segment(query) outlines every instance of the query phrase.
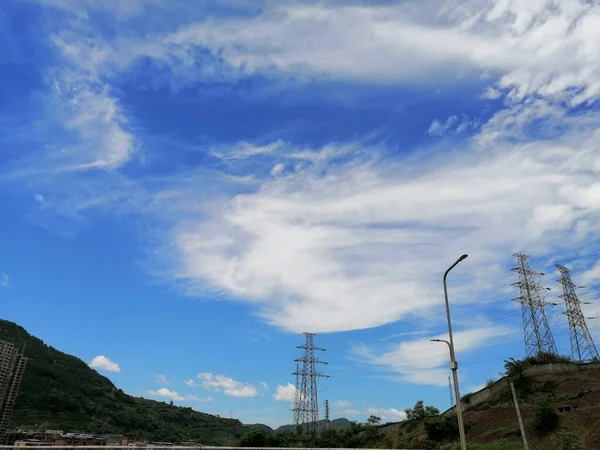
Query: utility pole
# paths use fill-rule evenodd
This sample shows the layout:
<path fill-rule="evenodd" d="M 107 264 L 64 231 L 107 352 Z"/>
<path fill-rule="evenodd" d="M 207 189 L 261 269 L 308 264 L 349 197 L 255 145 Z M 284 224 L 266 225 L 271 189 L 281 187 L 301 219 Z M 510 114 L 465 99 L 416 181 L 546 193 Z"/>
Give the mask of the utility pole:
<path fill-rule="evenodd" d="M 524 337 L 527 357 L 533 356 L 542 353 L 558 354 L 554 339 L 545 314 L 545 306 L 548 304 L 543 300 L 539 278 L 544 275 L 543 273 L 535 272 L 530 268 L 528 261 L 528 256 L 519 253 L 512 255 L 516 258 L 518 266 L 512 270 L 519 274 L 519 281 L 512 285 L 519 287 L 520 292 L 520 296 L 513 300 L 522 305 L 522 310 Z"/>
<path fill-rule="evenodd" d="M 581 309 L 581 303 L 577 296 L 574 283 L 572 281 L 567 267 L 560 265 L 556 265 L 562 275 L 558 281 L 562 284 L 563 290 L 563 295 L 558 296 L 564 300 L 566 308 L 566 314 L 568 318 L 571 350 L 571 355 L 572 359 L 582 362 L 600 357 L 586 323 L 585 318 Z"/>
<path fill-rule="evenodd" d="M 329 401 L 327 400 L 325 400 L 325 427 L 328 431 L 329 428 L 330 418 Z"/>
<path fill-rule="evenodd" d="M 521 416 L 518 401 L 515 390 L 514 385 L 512 381 L 510 381 L 510 385 L 512 393 L 514 403 L 517 415 L 521 433 L 524 447 L 525 450 L 529 450 L 528 444 L 526 436 L 524 427 Z"/>
<path fill-rule="evenodd" d="M 451 377 L 448 377 L 449 392 L 450 400 L 450 408 L 453 407 L 454 403 L 453 392 L 451 381 Z"/>
<path fill-rule="evenodd" d="M 294 409 L 297 413 L 296 429 L 304 428 L 307 434 L 311 434 L 313 437 L 317 435 L 319 417 L 317 379 L 323 377 L 328 378 L 329 376 L 317 371 L 317 364 L 328 364 L 315 357 L 315 351 L 325 351 L 325 349 L 316 347 L 313 342 L 315 333 L 303 333 L 305 337 L 305 344 L 296 348 L 304 350 L 303 356 L 295 360 L 298 363 L 302 363 L 302 368 L 293 373 L 300 378 L 300 388 L 296 398 Z"/>

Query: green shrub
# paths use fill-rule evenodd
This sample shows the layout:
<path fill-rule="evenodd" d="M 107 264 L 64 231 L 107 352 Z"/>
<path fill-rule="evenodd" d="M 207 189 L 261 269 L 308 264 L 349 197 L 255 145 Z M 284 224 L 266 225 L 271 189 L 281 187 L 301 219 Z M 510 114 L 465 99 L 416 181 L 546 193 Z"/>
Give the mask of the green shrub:
<path fill-rule="evenodd" d="M 459 431 L 456 415 L 449 415 L 444 417 L 440 416 L 427 419 L 424 424 L 428 439 L 440 442 L 448 440 L 456 440 L 459 436 Z"/>
<path fill-rule="evenodd" d="M 548 403 L 544 403 L 537 406 L 535 414 L 536 424 L 536 428 L 539 434 L 543 434 L 547 432 L 551 432 L 557 429 L 559 424 L 560 418 L 557 412 Z"/>
<path fill-rule="evenodd" d="M 556 381 L 552 380 L 547 380 L 540 385 L 540 391 L 546 393 L 555 394 L 556 388 L 558 387 L 558 383 Z"/>

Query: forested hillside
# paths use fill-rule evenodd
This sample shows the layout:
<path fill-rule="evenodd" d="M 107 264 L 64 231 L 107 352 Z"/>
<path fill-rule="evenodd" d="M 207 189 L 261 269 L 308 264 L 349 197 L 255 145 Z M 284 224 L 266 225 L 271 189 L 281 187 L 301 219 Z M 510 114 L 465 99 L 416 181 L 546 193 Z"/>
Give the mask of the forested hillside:
<path fill-rule="evenodd" d="M 172 406 L 162 402 L 133 397 L 114 386 L 110 380 L 91 369 L 81 360 L 44 344 L 42 340 L 28 334 L 25 329 L 12 322 L 0 320 L 0 339 L 11 342 L 21 347 L 26 343 L 27 368 L 12 418 L 11 427 L 31 427 L 47 429 L 75 430 L 96 433 L 115 433 L 161 441 L 194 441 L 206 444 L 227 444 L 229 438 L 236 440 L 244 434 L 244 426 L 237 420 L 221 418 L 182 407 Z"/>

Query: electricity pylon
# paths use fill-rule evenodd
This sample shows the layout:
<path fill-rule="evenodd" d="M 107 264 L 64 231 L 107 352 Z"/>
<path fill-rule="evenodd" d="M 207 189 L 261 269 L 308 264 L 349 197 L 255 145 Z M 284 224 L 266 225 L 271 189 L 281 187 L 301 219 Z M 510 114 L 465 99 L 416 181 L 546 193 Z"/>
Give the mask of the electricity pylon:
<path fill-rule="evenodd" d="M 302 364 L 302 368 L 293 373 L 301 379 L 296 383 L 300 385 L 295 398 L 294 414 L 297 430 L 302 430 L 307 434 L 316 435 L 318 430 L 319 414 L 317 382 L 318 378 L 329 376 L 317 371 L 317 364 L 328 364 L 315 357 L 315 351 L 325 351 L 324 349 L 315 347 L 313 341 L 315 333 L 304 333 L 306 339 L 305 344 L 296 348 L 304 350 L 303 356 L 294 361 Z"/>
<path fill-rule="evenodd" d="M 520 296 L 513 300 L 521 303 L 522 309 L 524 336 L 527 357 L 533 356 L 542 353 L 558 354 L 554 339 L 545 314 L 545 309 L 546 303 L 542 297 L 540 283 L 538 279 L 545 274 L 533 271 L 529 266 L 528 261 L 528 256 L 518 253 L 512 256 L 516 258 L 518 266 L 512 270 L 519 274 L 519 281 L 512 285 L 519 287 L 520 292 Z"/>
<path fill-rule="evenodd" d="M 568 268 L 562 265 L 556 265 L 562 275 L 558 281 L 562 284 L 563 290 L 563 295 L 558 296 L 564 300 L 566 308 L 566 314 L 568 319 L 572 360 L 573 359 L 581 362 L 600 357 L 591 335 L 589 331 L 583 314 L 581 308 L 581 303 L 577 296 L 574 283 L 571 280 Z"/>

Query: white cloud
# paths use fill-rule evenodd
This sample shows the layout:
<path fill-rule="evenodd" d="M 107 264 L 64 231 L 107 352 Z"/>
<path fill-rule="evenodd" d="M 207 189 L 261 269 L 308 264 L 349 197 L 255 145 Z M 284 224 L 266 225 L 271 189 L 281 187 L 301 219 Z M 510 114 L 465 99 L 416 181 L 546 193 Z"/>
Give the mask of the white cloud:
<path fill-rule="evenodd" d="M 399 375 L 401 380 L 416 384 L 443 386 L 447 386 L 449 355 L 447 347 L 442 343 L 431 342 L 431 339 L 447 339 L 447 333 L 429 338 L 422 338 L 410 341 L 405 341 L 396 346 L 394 350 L 376 355 L 368 346 L 358 346 L 354 348 L 354 352 L 359 359 L 372 364 L 383 367 Z M 454 342 L 457 354 L 461 354 L 479 348 L 489 340 L 511 334 L 514 331 L 500 326 L 491 325 L 487 327 L 454 332 Z"/>
<path fill-rule="evenodd" d="M 432 122 L 427 132 L 429 135 L 440 136 L 447 134 L 453 129 L 455 134 L 459 134 L 476 127 L 479 123 L 475 120 L 470 119 L 467 115 L 463 115 L 460 119 L 455 115 L 449 117 L 444 123 L 436 119 Z"/>
<path fill-rule="evenodd" d="M 272 167 L 271 172 L 270 170 L 271 175 L 275 177 L 281 174 L 285 168 L 285 165 L 281 163 L 278 163 Z"/>
<path fill-rule="evenodd" d="M 443 123 L 436 119 L 432 122 L 427 132 L 432 135 L 440 136 L 444 134 L 452 128 L 458 121 L 458 116 L 451 116 Z"/>
<path fill-rule="evenodd" d="M 107 45 L 61 32 L 53 41 L 71 65 L 56 76 L 51 106 L 59 105 L 57 117 L 78 139 L 63 152 L 53 149 L 53 168 L 77 170 L 99 168 L 113 171 L 129 162 L 135 151 L 135 141 L 116 97 L 104 81 L 142 55 L 168 60 L 175 77 L 203 71 L 176 71 L 176 64 L 194 64 L 193 57 L 169 58 L 199 44 L 217 50 L 228 63 L 252 71 L 306 72 L 333 77 L 399 83 L 420 81 L 425 72 L 448 78 L 448 72 L 486 72 L 491 85 L 486 91 L 488 99 L 509 92 L 506 104 L 459 153 L 403 160 L 395 164 L 365 161 L 363 153 L 334 144 L 315 149 L 297 148 L 278 140 L 261 146 L 246 142 L 215 152 L 230 162 L 276 154 L 285 146 L 290 157 L 307 164 L 292 175 L 266 179 L 248 176 L 253 182 L 250 192 L 206 205 L 197 200 L 199 189 L 174 185 L 166 192 L 148 194 L 170 228 L 165 246 L 172 250 L 173 276 L 194 294 L 208 290 L 251 302 L 270 323 L 291 331 L 334 331 L 374 327 L 439 305 L 439 274 L 462 252 L 473 254 L 452 276 L 460 285 L 452 289 L 459 302 L 478 301 L 483 288 L 498 288 L 498 265 L 504 264 L 514 250 L 536 251 L 543 256 L 551 246 L 578 249 L 598 231 L 600 200 L 597 178 L 600 173 L 599 125 L 596 112 L 571 114 L 564 106 L 598 98 L 600 60 L 596 55 L 599 6 L 578 0 L 560 2 L 519 0 L 462 2 L 425 0 L 378 7 L 324 4 L 267 6 L 258 15 L 221 19 L 208 19 L 188 26 L 157 41 L 118 41 Z M 325 160 L 342 152 L 350 162 L 327 168 Z M 132 187 L 127 183 L 118 201 L 128 202 Z M 159 202 L 163 198 L 178 198 L 174 206 Z M 108 203 L 92 199 L 87 204 Z"/>
<path fill-rule="evenodd" d="M 189 386 L 192 387 L 193 387 L 197 386 L 196 382 L 192 379 L 191 378 L 187 380 L 184 383 Z"/>
<path fill-rule="evenodd" d="M 147 390 L 146 392 L 148 395 L 165 398 L 178 401 L 182 401 L 186 398 L 185 397 L 180 395 L 175 391 L 165 388 L 160 388 L 156 390 Z"/>
<path fill-rule="evenodd" d="M 261 14 L 235 18 L 213 19 L 186 26 L 150 47 L 141 45 L 139 50 L 165 60 L 193 45 L 209 47 L 234 67 L 249 72 L 307 73 L 342 78 L 392 82 L 424 82 L 457 77 L 460 72 L 500 74 L 500 87 L 512 90 L 515 97 L 537 93 L 548 96 L 570 96 L 574 103 L 595 99 L 600 95 L 600 62 L 596 56 L 595 45 L 600 36 L 600 6 L 584 0 L 552 1 L 513 0 L 500 2 L 475 0 L 465 1 L 452 0 L 440 1 L 426 0 L 418 3 L 404 2 L 383 6 L 346 5 L 317 3 L 307 4 L 296 3 L 281 5 L 274 3 L 264 8 Z M 190 66 L 194 63 L 180 56 L 175 58 L 181 64 Z"/>
<path fill-rule="evenodd" d="M 288 383 L 285 385 L 279 385 L 276 387 L 276 391 L 273 395 L 273 398 L 278 401 L 282 401 L 292 403 L 295 401 L 296 389 L 294 385 Z"/>
<path fill-rule="evenodd" d="M 294 332 L 327 332 L 372 327 L 397 320 L 415 311 L 426 311 L 434 304 L 439 305 L 439 274 L 462 253 L 473 254 L 453 273 L 453 279 L 461 282 L 454 291 L 461 302 L 478 301 L 484 288 L 497 288 L 507 276 L 497 266 L 510 263 L 514 250 L 545 253 L 551 241 L 554 252 L 567 247 L 575 250 L 599 228 L 600 209 L 594 195 L 600 168 L 600 149 L 597 136 L 598 119 L 589 114 L 567 119 L 563 110 L 537 101 L 499 112 L 460 153 L 409 159 L 398 163 L 355 160 L 326 169 L 321 163 L 310 166 L 295 174 L 262 182 L 259 190 L 232 198 L 200 221 L 188 214 L 173 231 L 174 257 L 179 264 L 174 277 L 188 282 L 192 292 L 202 293 L 208 287 L 253 303 L 270 323 Z M 553 139 L 528 139 L 528 125 L 541 118 L 549 129 L 561 126 L 565 132 Z"/>
<path fill-rule="evenodd" d="M 581 284 L 586 285 L 591 285 L 600 284 L 600 261 L 593 266 L 579 275 L 577 279 Z"/>
<path fill-rule="evenodd" d="M 120 366 L 116 363 L 112 361 L 108 358 L 102 355 L 100 355 L 93 358 L 89 364 L 92 368 L 104 370 L 109 372 L 120 373 L 121 371 Z"/>
<path fill-rule="evenodd" d="M 233 397 L 243 397 L 247 398 L 251 397 L 255 397 L 259 395 L 258 389 L 249 383 L 247 383 L 236 381 L 231 378 L 221 375 L 215 375 L 211 373 L 200 373 L 198 377 L 202 382 L 202 386 L 207 389 L 217 392 L 223 392 L 225 395 Z"/>
<path fill-rule="evenodd" d="M 368 408 L 364 414 L 368 416 L 373 415 L 377 416 L 381 418 L 383 422 L 392 421 L 402 421 L 406 419 L 406 414 L 403 410 L 399 410 L 394 408 Z"/>
<path fill-rule="evenodd" d="M 159 375 L 156 375 L 156 380 L 161 383 L 169 385 L 172 383 L 168 380 L 167 376 L 161 374 L 157 374 Z"/>
<path fill-rule="evenodd" d="M 7 273 L 0 273 L 0 287 L 7 288 L 11 287 L 11 280 Z"/>
<path fill-rule="evenodd" d="M 39 193 L 37 193 L 34 195 L 34 199 L 39 205 L 43 205 L 45 203 L 45 199 L 43 195 Z"/>
<path fill-rule="evenodd" d="M 203 398 L 192 395 L 183 396 L 174 391 L 167 388 L 160 388 L 156 390 L 147 390 L 146 393 L 151 396 L 164 398 L 169 399 L 173 401 L 186 401 L 207 402 L 211 402 L 213 398 L 209 397 L 203 397 Z"/>
<path fill-rule="evenodd" d="M 499 90 L 492 87 L 491 87 L 486 88 L 486 89 L 482 95 L 482 97 L 487 99 L 494 100 L 499 98 L 503 95 L 502 94 Z"/>
<path fill-rule="evenodd" d="M 277 140 L 264 146 L 256 146 L 246 142 L 241 142 L 230 148 L 228 148 L 226 154 L 221 150 L 216 150 L 212 152 L 213 155 L 224 159 L 233 160 L 253 157 L 254 156 L 268 154 L 275 152 L 287 144 L 281 140 Z"/>
<path fill-rule="evenodd" d="M 348 408 L 351 406 L 351 402 L 344 400 L 333 401 L 333 406 L 337 408 L 342 408 L 340 409 Z"/>

